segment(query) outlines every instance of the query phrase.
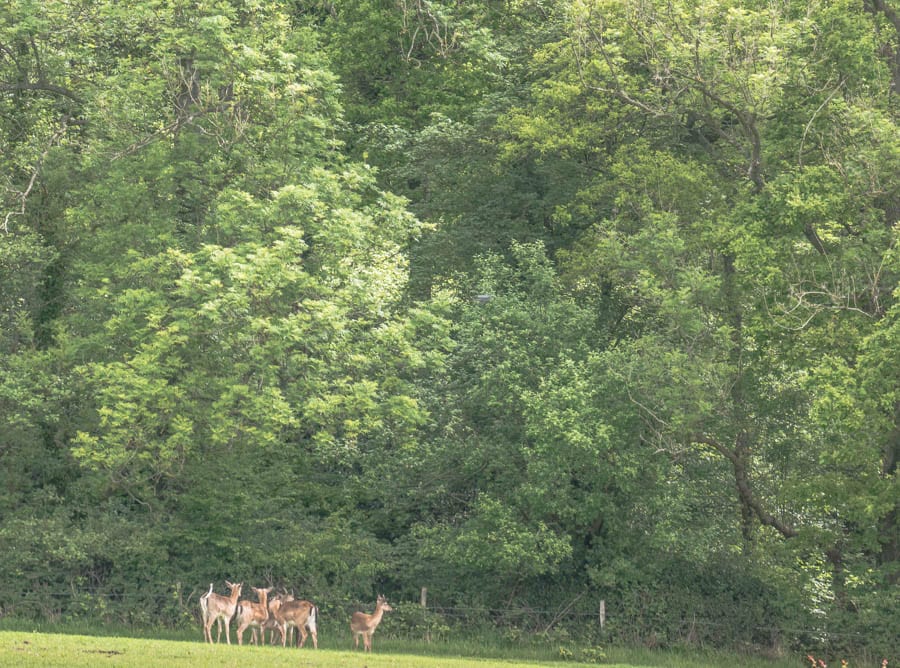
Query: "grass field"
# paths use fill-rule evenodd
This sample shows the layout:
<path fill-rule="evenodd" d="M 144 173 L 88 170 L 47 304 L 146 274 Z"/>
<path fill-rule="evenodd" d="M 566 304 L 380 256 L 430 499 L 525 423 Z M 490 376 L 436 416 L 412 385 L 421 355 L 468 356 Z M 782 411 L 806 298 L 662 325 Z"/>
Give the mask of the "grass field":
<path fill-rule="evenodd" d="M 517 651 L 511 650 L 508 657 L 472 657 L 463 645 L 416 645 L 386 638 L 380 643 L 376 636 L 376 653 L 365 655 L 344 649 L 292 649 L 227 645 L 209 646 L 197 640 L 190 641 L 47 633 L 24 631 L 0 631 L 0 666 L 121 667 L 242 667 L 254 666 L 308 668 L 529 668 L 553 666 L 575 668 L 599 664 L 553 659 L 551 649 L 545 650 L 546 659 L 522 658 Z M 671 653 L 609 649 L 600 665 L 617 668 L 797 668 L 804 665 L 800 657 L 771 661 L 731 655 L 703 653 Z"/>

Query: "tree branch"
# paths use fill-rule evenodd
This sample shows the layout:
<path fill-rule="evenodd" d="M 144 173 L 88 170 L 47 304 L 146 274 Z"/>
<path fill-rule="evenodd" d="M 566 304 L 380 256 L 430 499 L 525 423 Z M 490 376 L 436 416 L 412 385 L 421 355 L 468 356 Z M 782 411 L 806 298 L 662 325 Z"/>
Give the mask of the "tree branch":
<path fill-rule="evenodd" d="M 742 504 L 753 512 L 762 525 L 772 527 L 786 538 L 792 538 L 799 535 L 799 530 L 784 522 L 767 511 L 753 492 L 746 463 L 737 451 L 727 447 L 716 439 L 707 435 L 697 435 L 692 440 L 696 443 L 709 446 L 722 455 L 732 464 L 737 489 Z"/>
<path fill-rule="evenodd" d="M 38 160 L 33 170 L 25 190 L 17 194 L 20 201 L 20 206 L 18 210 L 13 210 L 6 213 L 1 229 L 4 233 L 9 234 L 9 222 L 12 216 L 17 215 L 24 215 L 26 211 L 26 202 L 28 197 L 32 191 L 39 175 L 45 159 L 51 149 L 61 138 L 67 129 L 70 118 L 66 115 L 61 121 L 60 126 L 51 138 Z"/>
<path fill-rule="evenodd" d="M 895 36 L 894 45 L 884 45 L 884 52 L 891 57 L 891 61 L 889 65 L 892 73 L 892 82 L 891 91 L 894 95 L 900 93 L 900 14 L 890 5 L 884 0 L 865 0 L 864 5 L 867 10 L 873 14 L 881 13 L 893 27 L 895 32 Z"/>
<path fill-rule="evenodd" d="M 0 91 L 4 92 L 29 90 L 34 91 L 43 91 L 66 97 L 79 104 L 82 103 L 81 99 L 72 91 L 65 87 L 43 81 L 32 82 L 0 83 Z"/>

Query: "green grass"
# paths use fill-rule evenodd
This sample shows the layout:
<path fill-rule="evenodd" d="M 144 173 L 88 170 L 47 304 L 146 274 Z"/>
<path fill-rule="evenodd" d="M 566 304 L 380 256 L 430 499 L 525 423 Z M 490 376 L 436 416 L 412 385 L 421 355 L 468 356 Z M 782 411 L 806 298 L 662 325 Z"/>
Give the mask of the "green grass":
<path fill-rule="evenodd" d="M 244 668 L 248 666 L 324 668 L 479 668 L 501 665 L 507 668 L 524 668 L 553 665 L 518 661 L 498 662 L 493 660 L 443 656 L 433 657 L 419 655 L 381 652 L 365 655 L 344 650 L 322 649 L 318 650 L 219 645 L 211 646 L 198 642 L 138 639 L 116 637 L 74 636 L 18 632 L 0 632 L 0 666 L 57 666 L 94 668 L 98 665 L 157 668 L 184 666 L 194 668 L 231 666 Z M 567 662 L 559 665 L 572 666 L 579 665 Z"/>
<path fill-rule="evenodd" d="M 493 648 L 490 653 L 498 656 L 472 656 L 472 650 L 483 650 L 465 644 L 443 643 L 425 644 L 375 637 L 375 653 L 367 655 L 349 651 L 349 636 L 340 648 L 324 647 L 318 650 L 228 645 L 208 645 L 196 640 L 171 640 L 93 635 L 74 635 L 25 631 L 0 631 L 0 666 L 55 666 L 96 668 L 100 666 L 161 668 L 183 666 L 192 668 L 264 666 L 268 667 L 337 668 L 528 668 L 553 666 L 575 668 L 596 664 L 560 660 L 559 647 L 546 647 L 542 659 L 523 657 L 529 650 Z M 796 668 L 803 665 L 799 656 L 775 662 L 729 654 L 697 652 L 664 652 L 610 648 L 602 665 L 612 668 Z"/>

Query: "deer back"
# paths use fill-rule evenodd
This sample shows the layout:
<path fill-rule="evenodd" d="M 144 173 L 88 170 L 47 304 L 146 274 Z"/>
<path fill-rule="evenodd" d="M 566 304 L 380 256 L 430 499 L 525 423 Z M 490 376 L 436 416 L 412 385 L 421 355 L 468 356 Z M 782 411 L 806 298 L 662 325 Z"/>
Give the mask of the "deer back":
<path fill-rule="evenodd" d="M 212 592 L 212 584 L 209 592 L 201 598 L 201 603 L 205 615 L 211 615 L 224 616 L 230 618 L 235 612 L 238 605 L 238 598 L 241 592 L 242 583 L 237 584 L 227 583 L 231 589 L 231 596 L 225 596 Z"/>
<path fill-rule="evenodd" d="M 315 606 L 310 601 L 302 600 L 294 600 L 283 603 L 275 613 L 276 618 L 282 623 L 288 622 L 300 626 L 304 625 L 309 618 Z"/>
<path fill-rule="evenodd" d="M 238 604 L 237 613 L 238 617 L 242 620 L 266 620 L 269 616 L 269 610 L 267 597 L 272 588 L 263 589 L 259 589 L 253 588 L 259 598 L 258 602 L 243 600 Z"/>
<path fill-rule="evenodd" d="M 373 615 L 361 612 L 355 612 L 351 618 L 350 626 L 352 631 L 358 633 L 362 633 L 374 631 L 381 622 L 383 614 L 383 610 L 378 608 Z"/>

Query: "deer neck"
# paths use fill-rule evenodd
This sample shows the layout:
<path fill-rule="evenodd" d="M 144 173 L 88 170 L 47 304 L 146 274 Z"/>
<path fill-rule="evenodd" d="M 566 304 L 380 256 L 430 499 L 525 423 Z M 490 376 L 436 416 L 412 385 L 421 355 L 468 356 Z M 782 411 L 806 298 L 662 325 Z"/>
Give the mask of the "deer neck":
<path fill-rule="evenodd" d="M 371 623 L 373 625 L 378 625 L 383 617 L 384 610 L 383 606 L 378 605 L 376 608 L 372 616 Z"/>

